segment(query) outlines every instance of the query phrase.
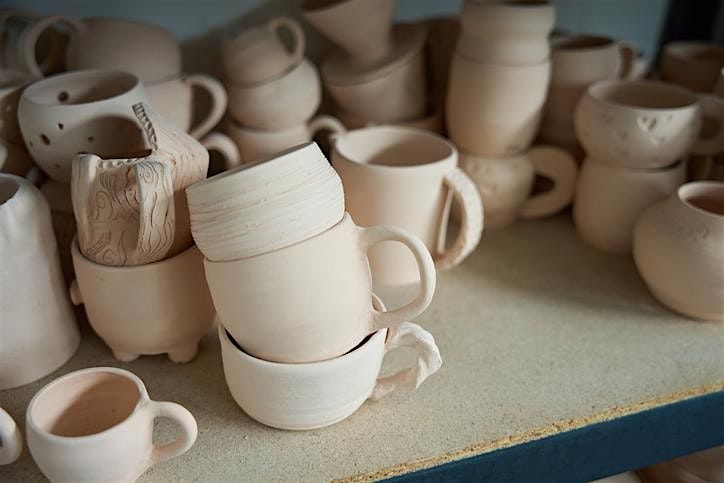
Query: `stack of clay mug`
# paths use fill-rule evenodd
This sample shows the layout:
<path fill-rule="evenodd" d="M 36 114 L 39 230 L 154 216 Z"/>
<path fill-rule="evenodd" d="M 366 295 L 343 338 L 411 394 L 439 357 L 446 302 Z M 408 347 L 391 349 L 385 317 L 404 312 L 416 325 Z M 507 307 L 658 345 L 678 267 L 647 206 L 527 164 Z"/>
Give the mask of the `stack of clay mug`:
<path fill-rule="evenodd" d="M 301 26 L 293 19 L 286 17 L 272 18 L 268 23 L 245 30 L 225 44 L 222 51 L 222 57 L 226 85 L 230 96 L 229 115 L 226 130 L 239 148 L 243 161 L 247 162 L 282 151 L 296 145 L 309 142 L 319 130 L 339 132 L 345 129 L 336 119 L 327 116 L 313 117 L 321 102 L 321 89 L 317 69 L 305 57 L 305 37 Z M 291 50 L 282 42 L 281 33 L 286 30 L 292 38 Z"/>
<path fill-rule="evenodd" d="M 601 250 L 620 253 L 631 253 L 634 224 L 648 206 L 674 193 L 686 179 L 685 157 L 691 153 L 707 155 L 720 151 L 724 145 L 724 101 L 713 96 L 698 96 L 685 88 L 656 81 L 630 81 L 609 80 L 597 82 L 589 87 L 577 107 L 575 115 L 575 130 L 587 156 L 581 169 L 576 189 L 573 214 L 577 230 L 583 240 Z M 710 118 L 715 125 L 714 134 L 705 138 L 701 132 L 703 117 Z"/>
<path fill-rule="evenodd" d="M 538 131 L 550 77 L 549 36 L 554 24 L 555 12 L 553 5 L 545 1 L 526 2 L 465 0 L 460 16 L 461 31 L 451 65 L 446 108 L 446 120 L 449 136 L 461 151 L 461 166 L 476 182 L 485 206 L 487 226 L 494 227 L 509 224 L 519 217 L 539 217 L 554 213 L 567 205 L 572 196 L 576 173 L 575 161 L 564 151 L 548 147 L 529 149 Z M 538 196 L 528 199 L 536 174 L 551 179 L 554 187 Z"/>
<path fill-rule="evenodd" d="M 288 429 L 309 429 L 332 424 L 352 414 L 369 397 L 378 397 L 400 385 L 415 387 L 440 367 L 441 359 L 431 335 L 414 324 L 402 323 L 421 314 L 431 301 L 435 286 L 435 272 L 431 256 L 421 241 L 400 229 L 381 226 L 360 228 L 345 211 L 342 182 L 314 142 L 204 180 L 187 188 L 193 236 L 204 257 L 205 272 L 218 316 L 225 375 L 232 396 L 248 415 L 267 425 Z M 419 292 L 413 301 L 389 313 L 372 293 L 367 248 L 386 240 L 400 241 L 414 254 L 419 269 Z M 400 345 L 415 347 L 419 355 L 417 368 L 375 382 L 385 351 Z"/>

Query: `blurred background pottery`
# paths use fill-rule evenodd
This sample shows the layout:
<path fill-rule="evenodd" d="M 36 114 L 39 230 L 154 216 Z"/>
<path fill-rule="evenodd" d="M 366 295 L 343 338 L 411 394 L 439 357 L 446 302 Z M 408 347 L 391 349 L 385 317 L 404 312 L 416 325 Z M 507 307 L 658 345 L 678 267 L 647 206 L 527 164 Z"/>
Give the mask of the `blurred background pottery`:
<path fill-rule="evenodd" d="M 0 139 L 18 145 L 22 145 L 23 141 L 17 118 L 17 109 L 22 91 L 31 80 L 29 75 L 21 71 L 5 69 L 0 68 Z"/>
<path fill-rule="evenodd" d="M 22 440 L 22 436 L 13 418 L 0 406 L 0 439 L 3 443 L 0 449 L 0 466 L 10 464 L 17 460 L 22 452 L 23 445 Z"/>
<path fill-rule="evenodd" d="M 719 80 L 721 70 L 724 66 L 724 47 L 717 45 L 694 41 L 679 41 L 666 44 L 663 49 L 660 67 L 660 75 L 663 80 L 677 84 L 696 92 L 711 93 Z"/>

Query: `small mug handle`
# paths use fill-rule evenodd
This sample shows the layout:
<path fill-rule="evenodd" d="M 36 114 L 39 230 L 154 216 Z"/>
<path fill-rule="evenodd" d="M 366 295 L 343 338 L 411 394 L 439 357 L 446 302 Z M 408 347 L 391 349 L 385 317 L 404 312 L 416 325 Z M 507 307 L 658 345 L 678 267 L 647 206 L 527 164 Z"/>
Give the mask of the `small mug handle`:
<path fill-rule="evenodd" d="M 536 174 L 550 178 L 554 184 L 552 189 L 528 198 L 518 214 L 524 219 L 535 219 L 553 215 L 571 203 L 574 195 L 578 169 L 575 159 L 565 150 L 550 146 L 535 146 L 529 150 L 528 156 L 533 164 Z"/>
<path fill-rule="evenodd" d="M 292 51 L 290 53 L 290 61 L 291 65 L 295 65 L 302 61 L 305 51 L 305 39 L 304 32 L 298 22 L 288 17 L 277 17 L 268 22 L 268 27 L 274 34 L 278 36 L 281 29 L 286 28 L 291 34 L 293 41 Z"/>
<path fill-rule="evenodd" d="M 631 77 L 634 72 L 634 66 L 637 55 L 637 49 L 632 44 L 625 42 L 619 42 L 618 46 L 620 61 L 619 71 L 616 77 L 620 79 L 631 79 Z"/>
<path fill-rule="evenodd" d="M 442 364 L 442 359 L 438 348 L 432 335 L 417 324 L 404 322 L 398 326 L 388 329 L 387 338 L 385 344 L 385 354 L 399 347 L 407 347 L 412 348 L 416 351 L 418 356 L 416 365 L 402 370 L 389 376 L 378 378 L 369 399 L 378 400 L 398 389 L 415 390 L 430 376 L 439 370 Z"/>
<path fill-rule="evenodd" d="M 717 123 L 717 129 L 715 134 L 706 138 L 699 137 L 692 147 L 690 152 L 700 155 L 715 155 L 724 151 L 724 100 L 712 95 L 698 95 L 701 107 L 702 123 L 705 118 L 714 119 Z"/>
<path fill-rule="evenodd" d="M 193 445 L 196 440 L 198 433 L 197 422 L 191 413 L 185 408 L 178 404 L 170 402 L 165 402 L 149 401 L 145 407 L 152 412 L 154 419 L 162 417 L 168 418 L 174 421 L 181 427 L 182 433 L 176 440 L 162 445 L 153 447 L 148 464 L 148 468 L 159 462 L 167 460 L 181 455 L 188 451 Z"/>
<path fill-rule="evenodd" d="M 12 463 L 18 459 L 22 451 L 23 444 L 21 434 L 15 422 L 11 416 L 0 407 L 0 439 L 2 442 L 2 446 L 0 446 L 0 465 L 6 465 Z"/>
<path fill-rule="evenodd" d="M 404 244 L 412 253 L 417 263 L 420 276 L 420 290 L 416 298 L 407 304 L 397 309 L 390 311 L 379 311 L 373 308 L 373 327 L 370 332 L 393 326 L 418 316 L 427 308 L 432 300 L 436 284 L 436 273 L 432 258 L 424 243 L 418 238 L 401 229 L 384 226 L 373 226 L 371 227 L 358 227 L 361 247 L 365 252 L 371 246 L 384 241 L 396 241 Z"/>
<path fill-rule="evenodd" d="M 332 135 L 334 135 L 345 133 L 347 129 L 338 119 L 332 116 L 324 115 L 319 115 L 311 120 L 307 125 L 310 136 L 312 138 L 320 131 L 328 130 Z"/>
<path fill-rule="evenodd" d="M 451 191 L 454 199 L 461 207 L 461 224 L 457 238 L 451 247 L 444 252 L 435 262 L 437 270 L 444 270 L 456 266 L 476 248 L 481 238 L 484 225 L 484 218 L 483 203 L 478 190 L 474 183 L 463 170 L 456 166 L 452 171 L 446 174 L 444 181 Z M 441 230 L 446 229 L 442 226 Z"/>
<path fill-rule="evenodd" d="M 211 107 L 205 118 L 196 125 L 190 129 L 189 134 L 194 138 L 198 139 L 209 133 L 214 126 L 221 120 L 226 110 L 228 102 L 227 94 L 223 85 L 216 79 L 208 75 L 197 73 L 185 77 L 185 82 L 192 87 L 196 87 L 205 90 L 209 93 L 211 100 Z"/>
<path fill-rule="evenodd" d="M 224 171 L 241 165 L 241 155 L 237 146 L 227 135 L 219 132 L 212 132 L 204 137 L 200 142 L 208 151 L 214 150 L 220 153 L 224 161 Z"/>
<path fill-rule="evenodd" d="M 35 52 L 38 40 L 44 31 L 55 23 L 61 22 L 67 24 L 77 35 L 86 29 L 81 21 L 68 16 L 55 15 L 44 18 L 34 23 L 22 31 L 18 43 L 18 58 L 21 66 L 34 78 L 40 78 L 44 77 L 44 73 L 38 63 Z"/>

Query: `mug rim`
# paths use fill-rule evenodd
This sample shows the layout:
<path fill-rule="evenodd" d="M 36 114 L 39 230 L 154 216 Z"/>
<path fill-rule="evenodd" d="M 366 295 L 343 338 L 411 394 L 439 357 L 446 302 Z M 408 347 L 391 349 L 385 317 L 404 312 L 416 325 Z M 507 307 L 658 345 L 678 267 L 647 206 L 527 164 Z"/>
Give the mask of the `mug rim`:
<path fill-rule="evenodd" d="M 580 54 L 592 51 L 599 51 L 611 48 L 619 44 L 617 40 L 603 35 L 589 34 L 585 33 L 564 37 L 552 44 L 551 49 L 554 55 L 571 55 Z M 593 45 L 578 45 L 569 46 L 568 44 L 582 41 L 589 41 L 600 42 Z"/>
<path fill-rule="evenodd" d="M 96 69 L 81 70 L 66 72 L 47 77 L 34 82 L 24 89 L 21 95 L 21 102 L 26 102 L 38 106 L 43 106 L 47 108 L 83 108 L 93 105 L 98 105 L 102 103 L 112 102 L 132 92 L 141 87 L 141 80 L 135 75 L 129 72 L 116 70 Z M 73 84 L 79 78 L 89 78 L 97 80 L 106 81 L 117 79 L 121 79 L 125 81 L 129 81 L 130 85 L 120 92 L 116 94 L 92 101 L 68 103 L 56 102 L 44 102 L 37 99 L 37 91 L 44 88 L 56 86 L 68 86 Z"/>
<path fill-rule="evenodd" d="M 710 217 L 718 221 L 724 220 L 724 214 L 719 214 L 699 207 L 691 203 L 690 199 L 700 194 L 713 193 L 720 193 L 724 200 L 724 182 L 706 180 L 702 181 L 695 181 L 682 184 L 676 191 L 676 197 L 678 201 L 688 208 L 694 210 L 697 214 Z"/>
<path fill-rule="evenodd" d="M 661 81 L 644 79 L 638 80 L 610 79 L 606 79 L 592 83 L 587 87 L 584 95 L 596 103 L 610 108 L 656 112 L 675 111 L 683 111 L 695 108 L 699 102 L 698 96 L 689 90 L 683 87 L 674 84 Z M 624 88 L 636 85 L 642 85 L 667 90 L 680 96 L 684 96 L 688 98 L 688 103 L 681 105 L 666 107 L 646 107 L 634 105 L 606 99 L 600 91 L 609 88 Z"/>
<path fill-rule="evenodd" d="M 143 382 L 138 376 L 128 370 L 112 367 L 101 366 L 99 367 L 91 367 L 70 372 L 51 381 L 37 391 L 29 403 L 26 410 L 26 425 L 36 434 L 46 439 L 58 442 L 77 444 L 98 439 L 118 430 L 123 426 L 127 424 L 149 398 L 147 391 Z M 42 396 L 49 390 L 59 384 L 64 383 L 68 379 L 85 375 L 90 373 L 111 373 L 126 378 L 134 383 L 138 391 L 138 399 L 132 411 L 121 421 L 107 428 L 89 435 L 77 436 L 63 436 L 52 433 L 41 428 L 37 425 L 32 417 L 32 411 L 38 399 Z"/>
<path fill-rule="evenodd" d="M 76 234 L 72 240 L 71 245 L 71 255 L 74 260 L 79 260 L 79 262 L 92 268 L 94 272 L 113 273 L 117 274 L 123 272 L 127 274 L 135 272 L 140 273 L 148 271 L 156 271 L 174 263 L 182 263 L 182 260 L 191 256 L 196 252 L 201 252 L 194 243 L 188 248 L 172 256 L 150 263 L 139 265 L 103 265 L 95 262 L 87 258 L 80 250 Z"/>
<path fill-rule="evenodd" d="M 679 40 L 667 43 L 662 50 L 662 56 L 664 57 L 671 56 L 687 62 L 700 63 L 708 64 L 708 62 L 692 58 L 687 54 L 691 53 L 690 49 L 694 49 L 698 52 L 705 51 L 715 51 L 724 57 L 724 47 L 710 42 L 690 40 Z"/>
<path fill-rule="evenodd" d="M 546 58 L 541 61 L 537 62 L 523 64 L 507 63 L 484 63 L 470 58 L 462 54 L 456 50 L 453 54 L 451 61 L 451 65 L 457 59 L 464 62 L 467 65 L 472 65 L 477 68 L 486 69 L 502 69 L 518 71 L 522 69 L 533 71 L 551 65 L 551 57 L 550 53 Z"/>

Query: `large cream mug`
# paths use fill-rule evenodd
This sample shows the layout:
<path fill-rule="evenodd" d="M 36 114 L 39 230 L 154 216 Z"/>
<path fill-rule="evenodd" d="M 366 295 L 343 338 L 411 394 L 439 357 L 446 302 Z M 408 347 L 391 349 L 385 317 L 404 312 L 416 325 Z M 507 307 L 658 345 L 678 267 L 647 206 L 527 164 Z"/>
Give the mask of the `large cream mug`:
<path fill-rule="evenodd" d="M 248 354 L 273 362 L 296 363 L 319 361 L 338 357 L 356 346 L 367 335 L 383 328 L 394 326 L 419 315 L 428 307 L 433 295 L 436 281 L 435 270 L 430 254 L 420 240 L 400 229 L 378 226 L 363 228 L 356 226 L 349 214 L 345 214 L 343 220 L 325 232 L 291 246 L 253 257 L 226 262 L 205 261 L 206 276 L 220 320 Z M 374 310 L 371 299 L 371 280 L 367 254 L 368 248 L 382 241 L 397 241 L 407 246 L 414 256 L 419 270 L 420 289 L 415 299 L 402 307 L 389 312 Z"/>
<path fill-rule="evenodd" d="M 475 249 L 480 239 L 483 226 L 482 204 L 475 185 L 458 166 L 458 154 L 454 146 L 442 137 L 419 129 L 389 126 L 379 126 L 350 131 L 335 138 L 332 163 L 342 179 L 347 210 L 361 226 L 386 225 L 403 228 L 421 239 L 435 257 L 438 270 L 456 266 Z M 375 282 L 385 286 L 417 282 L 418 270 L 414 259 L 397 244 L 384 243 L 370 249 L 370 264 Z M 449 249 L 445 250 L 445 240 L 452 198 L 459 202 L 463 214 L 459 235 Z"/>

